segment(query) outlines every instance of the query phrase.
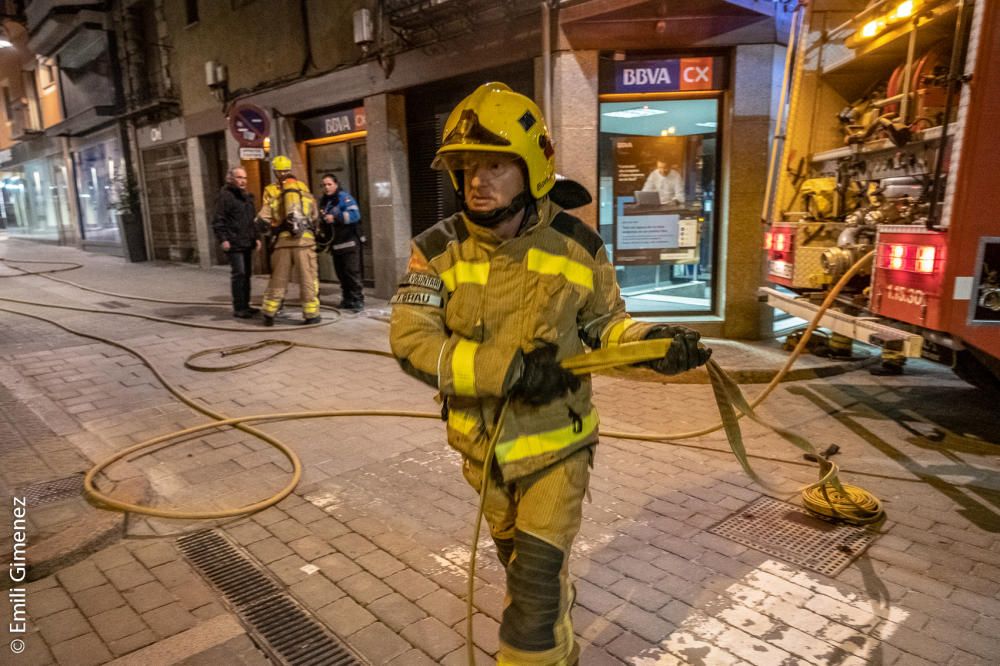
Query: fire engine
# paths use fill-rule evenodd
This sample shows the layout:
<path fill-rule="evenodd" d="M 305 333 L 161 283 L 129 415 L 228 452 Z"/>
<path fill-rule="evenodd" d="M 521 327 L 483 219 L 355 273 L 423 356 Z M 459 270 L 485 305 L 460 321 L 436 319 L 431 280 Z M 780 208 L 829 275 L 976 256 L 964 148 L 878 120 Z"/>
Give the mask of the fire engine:
<path fill-rule="evenodd" d="M 809 0 L 793 14 L 782 96 L 763 215 L 768 284 L 759 291 L 770 306 L 809 320 L 833 284 L 858 260 L 874 250 L 874 260 L 848 283 L 820 323 L 837 335 L 882 347 L 883 358 L 922 357 L 949 364 L 961 378 L 980 386 L 1000 387 L 1000 85 L 1000 3 L 987 0 Z"/>

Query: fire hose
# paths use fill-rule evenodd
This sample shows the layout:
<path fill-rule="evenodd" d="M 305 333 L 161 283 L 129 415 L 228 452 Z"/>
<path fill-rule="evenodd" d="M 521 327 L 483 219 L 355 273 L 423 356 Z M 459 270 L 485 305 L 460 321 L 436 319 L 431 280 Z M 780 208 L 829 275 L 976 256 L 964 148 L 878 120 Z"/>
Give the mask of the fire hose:
<path fill-rule="evenodd" d="M 362 416 L 440 419 L 439 413 L 392 410 L 333 410 L 278 413 L 228 417 L 197 403 L 171 384 L 142 353 L 118 341 L 83 332 L 39 315 L 0 307 L 3 311 L 45 321 L 71 333 L 120 348 L 138 358 L 176 399 L 214 421 L 155 437 L 122 450 L 95 464 L 84 476 L 84 492 L 102 507 L 156 517 L 182 519 L 220 519 L 253 513 L 278 503 L 292 492 L 302 477 L 302 463 L 293 450 L 276 438 L 248 424 L 299 419 Z M 94 480 L 106 467 L 139 451 L 159 449 L 179 438 L 229 425 L 268 443 L 287 458 L 292 467 L 291 480 L 272 497 L 234 509 L 214 511 L 183 511 L 162 509 L 119 501 L 98 489 Z M 756 398 L 749 402 L 737 385 L 714 360 L 706 365 L 721 418 L 719 423 L 698 430 L 670 434 L 600 431 L 606 437 L 660 442 L 697 437 L 723 429 L 741 468 L 758 484 L 777 493 L 789 493 L 788 489 L 777 488 L 758 475 L 750 465 L 738 421 L 743 415 L 770 428 L 812 456 L 819 466 L 819 480 L 791 492 L 801 492 L 804 506 L 813 512 L 857 524 L 876 523 L 885 517 L 879 500 L 863 489 L 839 482 L 837 465 L 820 454 L 806 439 L 765 422 L 755 411 L 790 370 L 829 307 L 850 279 L 874 257 L 871 251 L 854 264 L 831 289 L 782 368 Z M 189 356 L 184 365 L 190 369 L 202 371 L 236 370 L 270 359 L 296 346 L 392 357 L 387 351 L 331 347 L 281 340 L 266 340 L 233 347 L 205 350 Z M 575 374 L 583 375 L 665 357 L 670 339 L 654 339 L 597 350 L 562 360 L 562 365 Z M 473 664 L 472 613 L 477 549 L 489 474 L 484 474 L 471 548 L 467 601 L 467 647 Z M 279 348 L 264 358 L 223 367 L 196 365 L 193 360 L 212 354 L 230 356 L 271 346 Z M 112 314 L 218 330 L 245 330 L 249 329 L 182 322 L 140 314 L 109 311 L 101 314 Z M 45 275 L 70 268 L 29 272 L 15 267 L 23 275 L 37 275 L 103 294 L 111 293 Z M 90 312 L 95 310 L 71 306 L 53 305 L 0 297 L 0 301 L 25 305 Z M 499 430 L 493 429 L 483 469 L 491 467 Z M 178 303 L 145 297 L 133 297 L 138 300 Z M 501 406 L 501 423 L 507 401 Z M 134 298 L 124 294 L 112 294 L 121 298 Z M 65 262 L 22 262 L 15 263 L 67 263 Z M 301 330 L 307 327 L 297 326 L 288 330 Z"/>

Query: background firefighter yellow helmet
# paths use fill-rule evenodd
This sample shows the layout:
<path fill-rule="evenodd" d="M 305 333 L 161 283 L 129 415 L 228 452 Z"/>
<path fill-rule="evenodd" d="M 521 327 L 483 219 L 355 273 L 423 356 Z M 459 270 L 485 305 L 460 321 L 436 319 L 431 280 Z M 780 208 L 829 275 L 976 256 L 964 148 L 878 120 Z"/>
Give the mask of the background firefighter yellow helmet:
<path fill-rule="evenodd" d="M 291 160 L 287 156 L 279 155 L 272 160 L 271 166 L 274 171 L 290 171 L 292 167 Z"/>
<path fill-rule="evenodd" d="M 482 85 L 455 107 L 445 124 L 441 146 L 431 167 L 435 169 L 448 170 L 456 190 L 460 190 L 460 182 L 456 176 L 457 158 L 470 152 L 493 152 L 513 155 L 522 159 L 527 168 L 527 188 L 536 200 L 548 193 L 555 181 L 555 169 L 553 145 L 544 119 L 538 106 L 529 98 L 513 91 L 504 83 L 492 82 Z"/>

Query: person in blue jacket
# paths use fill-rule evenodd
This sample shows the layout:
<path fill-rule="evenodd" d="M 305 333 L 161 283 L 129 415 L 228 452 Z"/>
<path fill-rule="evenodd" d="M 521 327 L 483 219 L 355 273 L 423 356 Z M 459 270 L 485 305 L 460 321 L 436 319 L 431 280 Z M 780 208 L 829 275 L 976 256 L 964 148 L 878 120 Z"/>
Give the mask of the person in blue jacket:
<path fill-rule="evenodd" d="M 320 201 L 320 214 L 328 235 L 332 231 L 332 242 L 328 245 L 334 261 L 335 271 L 342 290 L 342 300 L 337 307 L 354 311 L 364 310 L 364 297 L 362 287 L 362 248 L 364 240 L 360 226 L 361 215 L 359 206 L 355 200 L 347 191 L 340 187 L 337 177 L 332 174 L 325 174 L 322 178 L 323 196 Z"/>

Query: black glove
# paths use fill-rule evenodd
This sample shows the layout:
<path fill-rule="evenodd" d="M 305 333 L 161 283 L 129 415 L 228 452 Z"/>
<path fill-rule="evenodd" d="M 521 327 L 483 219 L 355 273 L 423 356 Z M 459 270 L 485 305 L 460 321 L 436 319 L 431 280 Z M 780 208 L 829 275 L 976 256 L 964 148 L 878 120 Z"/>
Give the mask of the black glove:
<path fill-rule="evenodd" d="M 524 367 L 521 377 L 511 390 L 511 397 L 532 406 L 541 406 L 547 404 L 571 391 L 576 391 L 580 386 L 580 379 L 562 367 L 556 359 L 558 346 L 551 343 L 545 343 L 541 346 L 523 356 Z"/>
<path fill-rule="evenodd" d="M 672 342 L 665 356 L 661 359 L 647 362 L 647 366 L 664 375 L 672 375 L 679 374 L 705 364 L 711 356 L 711 350 L 703 347 L 699 348 L 698 342 L 700 338 L 700 333 L 685 327 L 662 324 L 653 326 L 644 339 L 672 338 Z"/>

